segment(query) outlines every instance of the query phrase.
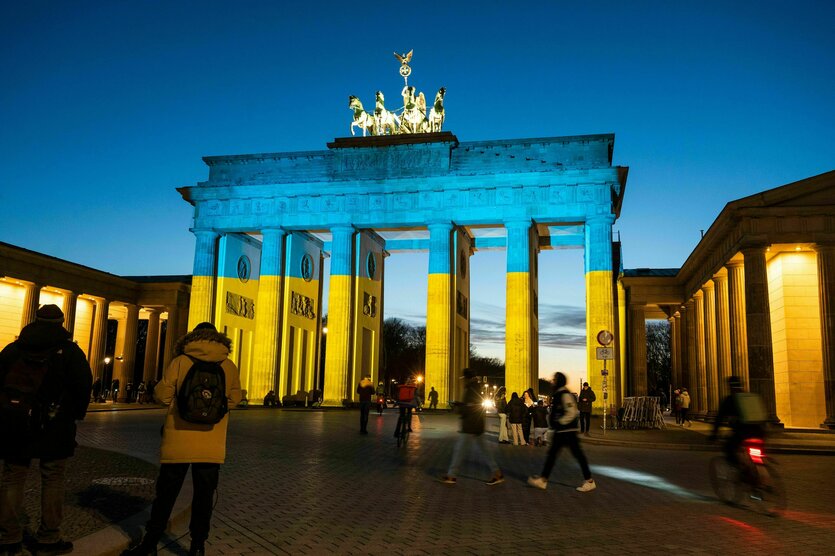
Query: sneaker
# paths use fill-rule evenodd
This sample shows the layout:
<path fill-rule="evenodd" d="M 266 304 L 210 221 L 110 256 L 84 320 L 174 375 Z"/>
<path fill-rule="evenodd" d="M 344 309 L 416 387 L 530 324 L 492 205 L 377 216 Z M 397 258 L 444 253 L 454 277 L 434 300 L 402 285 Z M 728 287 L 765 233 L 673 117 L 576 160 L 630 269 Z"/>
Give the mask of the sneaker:
<path fill-rule="evenodd" d="M 527 484 L 533 487 L 545 490 L 547 487 L 548 482 L 546 478 L 539 476 L 535 475 L 528 478 Z"/>
<path fill-rule="evenodd" d="M 596 482 L 592 479 L 588 479 L 590 480 L 586 481 L 580 486 L 575 489 L 579 492 L 588 492 L 596 489 Z"/>
<path fill-rule="evenodd" d="M 61 540 L 53 543 L 47 543 L 37 542 L 32 546 L 31 550 L 34 554 L 46 556 L 58 555 L 71 553 L 73 550 L 73 543 L 68 541 Z"/>
<path fill-rule="evenodd" d="M 448 475 L 444 475 L 440 477 L 437 480 L 445 484 L 449 484 L 454 485 L 456 484 L 456 478 Z"/>
<path fill-rule="evenodd" d="M 501 471 L 500 473 L 495 474 L 490 480 L 485 483 L 490 486 L 500 484 L 506 481 Z"/>

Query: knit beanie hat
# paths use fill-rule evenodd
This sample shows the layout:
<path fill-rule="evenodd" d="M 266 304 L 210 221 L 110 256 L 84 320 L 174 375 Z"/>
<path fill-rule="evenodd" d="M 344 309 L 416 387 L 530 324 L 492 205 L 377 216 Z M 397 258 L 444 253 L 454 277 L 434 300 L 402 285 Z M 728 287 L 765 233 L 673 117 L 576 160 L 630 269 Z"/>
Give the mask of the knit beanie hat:
<path fill-rule="evenodd" d="M 56 304 L 48 304 L 40 307 L 36 313 L 36 319 L 43 322 L 47 322 L 63 324 L 64 320 L 64 315 L 61 309 Z"/>

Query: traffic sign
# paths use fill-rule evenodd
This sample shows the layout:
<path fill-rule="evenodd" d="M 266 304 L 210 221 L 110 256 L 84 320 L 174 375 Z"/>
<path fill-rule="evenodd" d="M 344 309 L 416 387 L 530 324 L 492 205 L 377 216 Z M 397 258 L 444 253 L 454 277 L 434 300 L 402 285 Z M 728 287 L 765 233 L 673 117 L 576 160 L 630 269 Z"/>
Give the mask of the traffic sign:
<path fill-rule="evenodd" d="M 600 345 L 604 346 L 608 346 L 612 342 L 614 338 L 613 334 L 609 331 L 604 329 L 600 331 L 597 335 L 597 340 Z"/>
<path fill-rule="evenodd" d="M 596 356 L 597 360 L 614 360 L 614 349 L 605 347 L 596 347 Z"/>

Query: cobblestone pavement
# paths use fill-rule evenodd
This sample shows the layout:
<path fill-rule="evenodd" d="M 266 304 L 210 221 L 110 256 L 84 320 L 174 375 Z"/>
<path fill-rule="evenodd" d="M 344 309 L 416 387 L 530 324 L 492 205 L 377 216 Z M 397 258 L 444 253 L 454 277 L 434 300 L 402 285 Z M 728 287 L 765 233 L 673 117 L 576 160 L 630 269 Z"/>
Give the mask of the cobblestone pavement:
<path fill-rule="evenodd" d="M 748 509 L 724 506 L 714 499 L 707 479 L 707 463 L 716 453 L 696 451 L 670 451 L 584 444 L 599 488 L 589 494 L 574 492 L 582 477 L 570 454 L 562 454 L 546 492 L 527 487 L 525 477 L 540 471 L 546 449 L 495 444 L 496 456 L 508 480 L 499 486 L 484 485 L 489 470 L 477 462 L 467 461 L 454 487 L 434 480 L 449 464 L 458 420 L 450 414 L 420 415 L 406 447 L 398 449 L 392 434 L 396 418 L 394 411 L 380 417 L 372 413 L 368 436 L 358 435 L 358 413 L 347 411 L 276 411 L 253 409 L 232 413 L 229 436 L 229 455 L 221 473 L 221 482 L 208 549 L 210 554 L 489 554 L 531 552 L 550 554 L 626 554 L 668 551 L 681 554 L 755 553 L 830 554 L 835 540 L 835 472 L 835 459 L 825 456 L 782 455 L 778 458 L 788 491 L 789 509 L 783 518 L 770 518 Z M 92 414 L 80 427 L 80 441 L 152 460 L 157 456 L 162 410 Z M 163 554 L 187 554 L 188 534 L 167 546 Z M 489 420 L 494 431 L 497 420 Z"/>

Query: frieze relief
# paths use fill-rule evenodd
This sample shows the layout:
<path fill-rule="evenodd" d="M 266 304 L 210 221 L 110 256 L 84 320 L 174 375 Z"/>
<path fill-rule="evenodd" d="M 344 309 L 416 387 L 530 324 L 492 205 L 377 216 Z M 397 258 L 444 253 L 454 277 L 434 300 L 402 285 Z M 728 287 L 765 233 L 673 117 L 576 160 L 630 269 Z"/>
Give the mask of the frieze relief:
<path fill-rule="evenodd" d="M 335 158 L 337 172 L 365 172 L 376 170 L 386 174 L 395 169 L 401 172 L 405 170 L 414 173 L 424 174 L 428 172 L 435 173 L 448 170 L 449 153 L 438 149 L 424 148 L 426 149 L 390 149 L 378 151 L 372 150 L 353 151 L 336 153 Z"/>
<path fill-rule="evenodd" d="M 377 298 L 365 291 L 363 294 L 364 297 L 363 302 L 363 314 L 372 318 L 376 317 L 377 313 Z"/>
<path fill-rule="evenodd" d="M 249 319 L 255 319 L 255 303 L 253 299 L 231 292 L 226 291 L 226 313 Z"/>
<path fill-rule="evenodd" d="M 496 203 L 500 205 L 509 205 L 513 203 L 513 189 L 509 188 L 496 189 Z"/>
<path fill-rule="evenodd" d="M 316 318 L 315 303 L 313 299 L 297 292 L 293 291 L 291 294 L 290 313 L 312 320 Z"/>

